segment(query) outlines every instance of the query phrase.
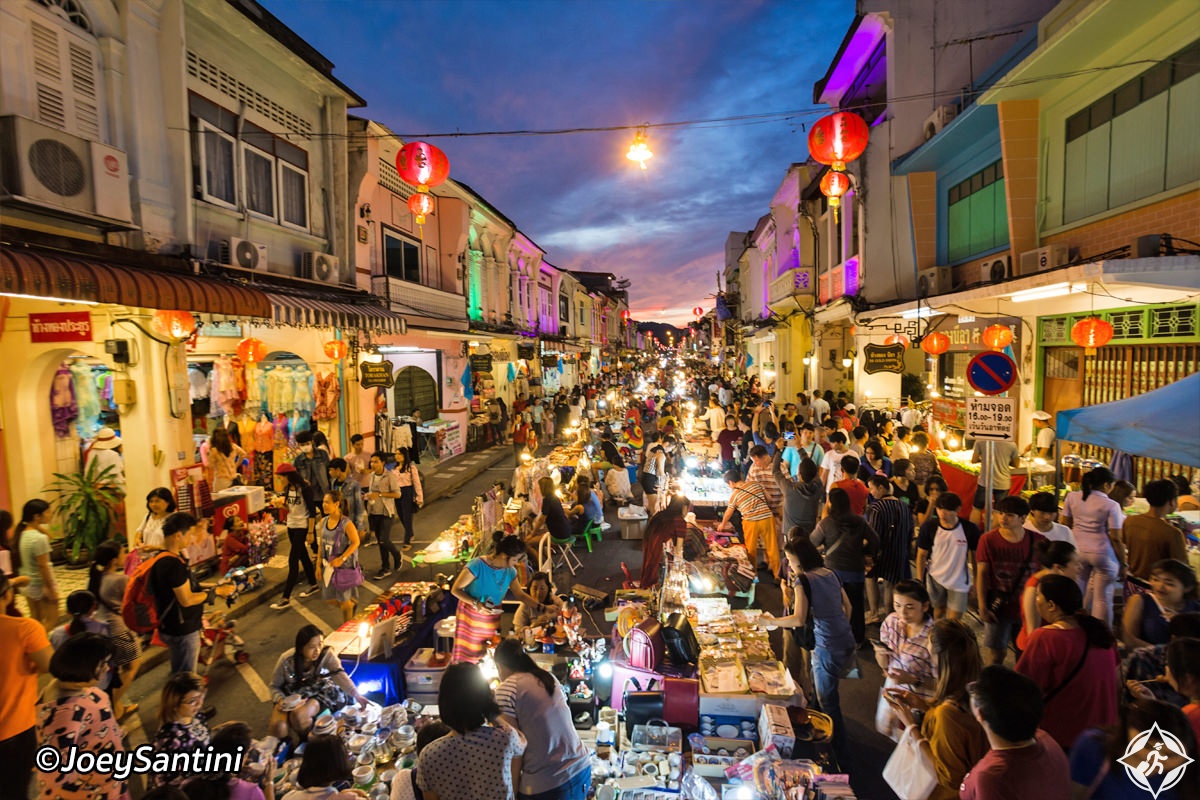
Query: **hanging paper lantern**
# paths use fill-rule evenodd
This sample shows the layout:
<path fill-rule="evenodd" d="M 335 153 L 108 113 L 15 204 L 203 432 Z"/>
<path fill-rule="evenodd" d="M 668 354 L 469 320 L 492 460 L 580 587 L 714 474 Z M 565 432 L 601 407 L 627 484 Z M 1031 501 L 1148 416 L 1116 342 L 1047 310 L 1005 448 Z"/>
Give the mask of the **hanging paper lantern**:
<path fill-rule="evenodd" d="M 906 350 L 911 346 L 911 340 L 905 334 L 892 334 L 884 339 L 884 345 L 890 345 L 901 344 Z"/>
<path fill-rule="evenodd" d="M 809 133 L 808 142 L 809 155 L 814 161 L 831 166 L 835 171 L 844 171 L 847 163 L 860 157 L 867 146 L 869 135 L 867 123 L 859 115 L 849 112 L 839 112 L 820 118 L 813 126 Z"/>
<path fill-rule="evenodd" d="M 1109 322 L 1097 317 L 1090 317 L 1081 320 L 1074 324 L 1071 331 L 1071 339 L 1078 345 L 1087 349 L 1094 349 L 1104 346 L 1113 338 L 1114 332 L 1113 326 Z"/>
<path fill-rule="evenodd" d="M 246 364 L 258 363 L 266 357 L 267 353 L 267 349 L 265 343 L 256 338 L 249 337 L 241 340 L 236 349 L 238 357 Z"/>
<path fill-rule="evenodd" d="M 833 213 L 835 222 L 837 221 L 838 209 L 841 204 L 841 198 L 850 190 L 850 180 L 846 173 L 829 170 L 825 173 L 820 182 L 820 188 L 822 192 L 828 199 L 828 204 Z"/>
<path fill-rule="evenodd" d="M 343 340 L 330 340 L 323 345 L 323 349 L 326 356 L 334 361 L 339 361 L 348 354 L 348 344 Z"/>
<path fill-rule="evenodd" d="M 449 177 L 450 167 L 448 159 L 444 152 L 430 144 L 418 141 L 405 144 L 400 150 L 396 159 L 396 168 L 401 179 L 414 186 L 426 188 L 436 186 L 444 182 Z"/>
<path fill-rule="evenodd" d="M 152 318 L 151 326 L 155 333 L 173 340 L 183 340 L 189 338 L 197 328 L 196 320 L 191 312 L 179 310 L 160 310 L 155 312 Z"/>
<path fill-rule="evenodd" d="M 410 211 L 414 214 L 417 225 L 423 225 L 426 220 L 426 216 L 433 213 L 435 205 L 433 198 L 429 193 L 423 190 L 419 190 L 409 197 L 407 204 Z"/>
<path fill-rule="evenodd" d="M 1007 326 L 999 324 L 993 324 L 985 329 L 982 334 L 982 340 L 986 346 L 993 350 L 1002 350 L 1013 342 L 1013 333 L 1011 328 Z"/>
<path fill-rule="evenodd" d="M 702 307 L 695 307 L 693 310 L 693 314 L 697 317 L 702 317 L 704 312 Z"/>
<path fill-rule="evenodd" d="M 950 347 L 950 338 L 944 333 L 935 331 L 928 334 L 921 340 L 921 349 L 929 355 L 937 356 L 947 352 Z"/>
<path fill-rule="evenodd" d="M 621 316 L 625 321 L 629 321 L 631 318 L 631 313 L 628 309 L 621 311 Z"/>

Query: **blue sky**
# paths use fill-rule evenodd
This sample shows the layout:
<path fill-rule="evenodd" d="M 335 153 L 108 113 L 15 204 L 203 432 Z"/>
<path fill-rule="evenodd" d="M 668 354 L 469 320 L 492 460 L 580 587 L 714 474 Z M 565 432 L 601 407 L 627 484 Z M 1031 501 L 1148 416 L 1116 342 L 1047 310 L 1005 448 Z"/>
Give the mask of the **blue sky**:
<path fill-rule="evenodd" d="M 438 0 L 262 0 L 268 9 L 336 64 L 335 74 L 369 103 L 353 113 L 379 120 L 400 134 L 595 127 L 708 119 L 811 108 L 812 86 L 823 74 L 854 14 L 851 0 Z M 710 309 L 728 231 L 752 229 L 791 163 L 804 160 L 807 117 L 649 130 L 652 157 L 644 173 L 625 157 L 633 131 L 518 137 L 431 138 L 451 159 L 451 176 L 469 184 L 547 251 L 547 259 L 559 267 L 610 271 L 632 279 L 631 301 L 636 319 L 685 321 L 696 304 Z"/>

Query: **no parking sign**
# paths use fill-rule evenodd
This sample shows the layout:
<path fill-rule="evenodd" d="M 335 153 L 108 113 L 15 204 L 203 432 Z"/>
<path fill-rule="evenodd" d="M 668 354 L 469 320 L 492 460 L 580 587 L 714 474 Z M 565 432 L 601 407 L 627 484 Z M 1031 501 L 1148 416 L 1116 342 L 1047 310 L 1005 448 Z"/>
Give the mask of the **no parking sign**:
<path fill-rule="evenodd" d="M 966 377 L 970 387 L 985 395 L 998 395 L 1010 389 L 1017 379 L 1017 367 L 1012 358 L 999 351 L 985 351 L 975 356 L 968 364 Z"/>

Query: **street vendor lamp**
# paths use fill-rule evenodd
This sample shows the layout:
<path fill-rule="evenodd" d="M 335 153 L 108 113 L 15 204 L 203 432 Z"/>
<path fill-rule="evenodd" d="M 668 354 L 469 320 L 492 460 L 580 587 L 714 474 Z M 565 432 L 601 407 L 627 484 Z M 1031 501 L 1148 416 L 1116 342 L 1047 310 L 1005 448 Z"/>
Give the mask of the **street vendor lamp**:
<path fill-rule="evenodd" d="M 982 334 L 982 339 L 985 345 L 994 350 L 1002 350 L 1013 342 L 1013 333 L 1011 328 L 1005 325 L 997 324 L 993 324 L 985 329 Z"/>
<path fill-rule="evenodd" d="M 1097 317 L 1089 317 L 1076 322 L 1071 330 L 1071 339 L 1079 346 L 1089 350 L 1104 346 L 1113 338 L 1114 332 L 1113 326 L 1109 322 Z"/>
<path fill-rule="evenodd" d="M 251 337 L 247 337 L 242 339 L 238 344 L 236 350 L 238 357 L 246 364 L 251 364 L 260 362 L 267 356 L 267 349 L 265 343 L 259 339 Z"/>
<path fill-rule="evenodd" d="M 860 157 L 865 150 L 869 137 L 869 129 L 863 117 L 851 112 L 839 112 L 820 118 L 813 126 L 808 135 L 808 143 L 809 155 L 819 163 L 828 165 L 835 171 L 845 171 L 846 163 Z"/>
<path fill-rule="evenodd" d="M 921 349 L 928 354 L 934 356 L 938 356 L 947 352 L 950 347 L 950 341 L 948 335 L 939 331 L 935 331 L 927 334 L 921 341 Z"/>
<path fill-rule="evenodd" d="M 842 369 L 850 369 L 854 363 L 856 355 L 855 350 L 847 350 L 841 361 Z"/>

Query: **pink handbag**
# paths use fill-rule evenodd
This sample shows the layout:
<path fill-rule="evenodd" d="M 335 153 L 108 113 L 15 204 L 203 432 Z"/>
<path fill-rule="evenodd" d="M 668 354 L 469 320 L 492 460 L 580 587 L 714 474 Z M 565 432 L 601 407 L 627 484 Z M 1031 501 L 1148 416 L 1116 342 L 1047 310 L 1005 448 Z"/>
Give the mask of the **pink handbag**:
<path fill-rule="evenodd" d="M 629 630 L 625 638 L 624 647 L 630 665 L 636 668 L 653 671 L 657 671 L 662 659 L 664 648 L 660 622 L 652 617 L 641 621 L 636 627 Z"/>

